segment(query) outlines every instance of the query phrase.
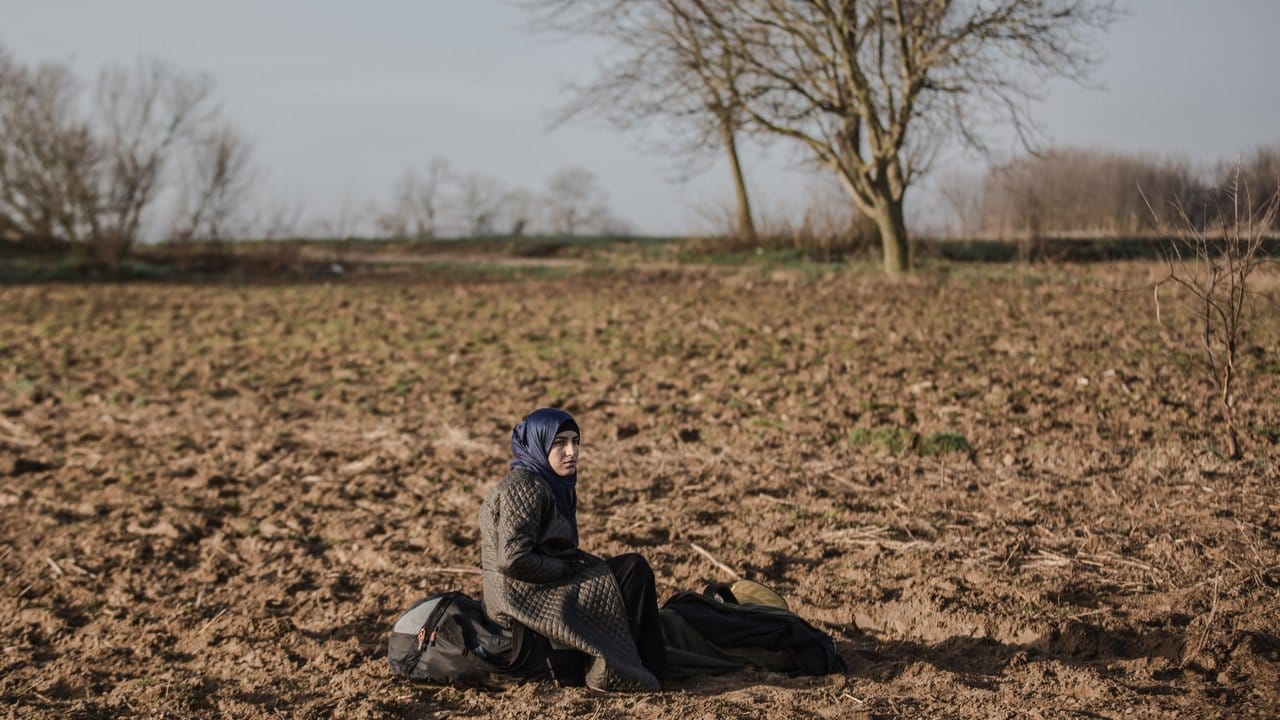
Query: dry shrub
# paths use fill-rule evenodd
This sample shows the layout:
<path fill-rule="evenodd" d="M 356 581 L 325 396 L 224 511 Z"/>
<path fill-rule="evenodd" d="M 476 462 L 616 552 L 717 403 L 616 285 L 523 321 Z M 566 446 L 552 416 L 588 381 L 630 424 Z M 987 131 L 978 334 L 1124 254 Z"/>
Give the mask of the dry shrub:
<path fill-rule="evenodd" d="M 1157 320 L 1162 322 L 1159 301 L 1159 288 L 1171 284 L 1185 292 L 1188 299 L 1183 308 L 1187 318 L 1194 324 L 1203 372 L 1212 385 L 1219 414 L 1207 416 L 1211 431 L 1220 430 L 1226 442 L 1227 456 L 1233 459 L 1241 458 L 1239 426 L 1236 410 L 1238 393 L 1246 392 L 1237 363 L 1243 357 L 1240 351 L 1254 313 L 1253 293 L 1249 290 L 1249 281 L 1254 272 L 1269 259 L 1265 249 L 1266 233 L 1275 220 L 1280 202 L 1280 193 L 1275 193 L 1255 206 L 1238 164 L 1233 178 L 1215 199 L 1211 213 L 1200 213 L 1199 217 L 1217 217 L 1219 222 L 1211 224 L 1195 222 L 1181 202 L 1173 203 L 1176 225 L 1170 228 L 1160 223 L 1173 239 L 1166 254 L 1168 275 L 1155 285 Z M 1152 213 L 1159 223 L 1160 215 Z"/>
<path fill-rule="evenodd" d="M 874 221 L 857 212 L 846 199 L 843 205 L 817 201 L 806 208 L 798 217 L 785 215 L 762 218 L 759 234 L 763 243 L 778 249 L 794 250 L 808 259 L 829 262 L 868 253 L 879 245 L 879 231 Z"/>
<path fill-rule="evenodd" d="M 806 203 L 800 209 L 782 203 L 762 213 L 758 219 L 756 237 L 743 236 L 738 230 L 736 205 L 727 202 L 707 207 L 700 214 L 711 231 L 695 243 L 694 251 L 702 253 L 770 253 L 787 252 L 813 261 L 832 262 L 871 253 L 879 247 L 879 231 L 875 222 L 858 212 L 847 196 L 827 183 L 816 182 L 808 193 Z"/>

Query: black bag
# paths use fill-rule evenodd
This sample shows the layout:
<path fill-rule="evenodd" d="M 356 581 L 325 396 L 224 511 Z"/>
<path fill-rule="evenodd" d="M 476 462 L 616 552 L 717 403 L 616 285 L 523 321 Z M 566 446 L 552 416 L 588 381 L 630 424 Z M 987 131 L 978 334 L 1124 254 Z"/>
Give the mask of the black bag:
<path fill-rule="evenodd" d="M 517 623 L 510 631 L 490 621 L 485 615 L 480 603 L 461 592 L 449 592 L 426 598 L 413 606 L 400 617 L 389 634 L 388 658 L 392 673 L 410 679 L 440 683 L 477 684 L 507 676 L 518 679 L 543 679 L 551 677 L 550 642 Z"/>
<path fill-rule="evenodd" d="M 729 671 L 737 667 L 752 666 L 799 676 L 819 676 L 843 672 L 845 665 L 831 637 L 786 609 L 754 603 L 739 604 L 730 589 L 722 585 L 711 585 L 701 594 L 690 592 L 678 593 L 667 601 L 660 612 L 672 676 L 676 679 Z"/>

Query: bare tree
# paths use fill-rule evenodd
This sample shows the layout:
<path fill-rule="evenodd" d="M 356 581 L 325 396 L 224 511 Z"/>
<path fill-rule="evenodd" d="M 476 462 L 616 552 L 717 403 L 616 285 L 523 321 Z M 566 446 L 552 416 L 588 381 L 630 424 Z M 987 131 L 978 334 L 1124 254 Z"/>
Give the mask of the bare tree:
<path fill-rule="evenodd" d="M 391 208 L 380 214 L 377 221 L 378 228 L 385 233 L 394 236 L 421 239 L 434 237 L 437 233 L 444 205 L 446 192 L 454 174 L 449 162 L 441 158 L 434 158 L 428 164 L 424 172 L 407 170 L 396 183 Z"/>
<path fill-rule="evenodd" d="M 536 231 L 536 213 L 539 203 L 535 195 L 523 187 L 517 187 L 507 192 L 502 202 L 503 208 L 504 224 L 508 228 L 507 234 L 512 237 L 520 237 L 531 231 Z"/>
<path fill-rule="evenodd" d="M 155 197 L 176 145 L 191 138 L 191 132 L 214 118 L 211 79 L 205 75 L 180 73 L 164 61 L 150 60 L 138 63 L 134 68 L 109 68 L 99 76 L 96 93 L 96 110 L 102 124 L 101 141 L 105 164 L 101 178 L 100 205 L 94 219 L 93 246 L 98 259 L 112 266 L 138 238 L 144 212 Z"/>
<path fill-rule="evenodd" d="M 1168 276 L 1155 286 L 1157 319 L 1161 321 L 1158 290 L 1165 284 L 1174 284 L 1189 295 L 1188 314 L 1195 321 L 1204 369 L 1214 388 L 1229 458 L 1238 459 L 1241 455 L 1236 404 L 1239 350 L 1248 330 L 1251 294 L 1248 285 L 1252 273 L 1267 260 L 1263 245 L 1266 231 L 1275 221 L 1280 204 L 1280 195 L 1273 194 L 1257 205 L 1253 201 L 1239 165 L 1225 192 L 1227 203 L 1214 214 L 1224 220 L 1221 228 L 1208 230 L 1191 219 L 1180 203 L 1175 206 L 1179 220 L 1173 231 L 1175 239 L 1168 255 Z"/>
<path fill-rule="evenodd" d="M 19 64 L 0 48 L 0 185 L 0 228 L 6 235 L 59 241 L 88 248 L 97 260 L 112 267 L 138 238 L 145 213 L 169 178 L 176 151 L 216 120 L 207 76 L 183 73 L 160 61 L 143 62 L 131 68 L 113 68 L 100 74 L 91 113 L 85 114 L 80 95 L 81 88 L 65 65 L 53 63 L 29 69 Z"/>
<path fill-rule="evenodd" d="M 243 214 L 252 203 L 250 197 L 258 176 L 251 164 L 251 146 L 241 133 L 229 125 L 221 125 L 201 134 L 190 146 L 190 155 L 184 167 L 182 196 L 178 211 L 180 219 L 174 234 L 175 239 L 197 239 L 218 242 L 230 237 L 247 234 L 250 222 Z"/>
<path fill-rule="evenodd" d="M 87 123 L 79 119 L 74 110 L 78 85 L 65 65 L 46 64 L 32 70 L 20 65 L 0 46 L 0 230 L 7 238 L 78 243 L 88 239 L 96 209 L 98 186 L 94 178 L 100 159 L 100 152 Z"/>
<path fill-rule="evenodd" d="M 655 120 L 664 121 L 669 137 L 678 138 L 669 149 L 676 158 L 696 158 L 718 142 L 728 158 L 737 203 L 736 232 L 743 240 L 754 242 L 756 230 L 738 147 L 746 118 L 739 105 L 737 86 L 741 65 L 735 55 L 723 51 L 698 16 L 696 4 L 683 0 L 530 0 L 524 4 L 540 12 L 538 26 L 555 30 L 589 34 L 609 39 L 617 46 L 594 80 L 587 85 L 574 87 L 574 99 L 565 109 L 559 122 L 586 113 L 602 116 L 615 127 L 629 131 L 652 129 Z"/>
<path fill-rule="evenodd" d="M 601 232 L 613 222 L 604 193 L 599 188 L 594 174 L 582 168 L 567 168 L 553 173 L 548 182 L 545 200 L 549 232 L 554 234 L 573 235 L 585 232 Z"/>
<path fill-rule="evenodd" d="M 496 233 L 507 192 L 499 178 L 477 173 L 469 173 L 459 177 L 456 183 L 456 192 L 452 204 L 456 215 L 466 234 L 475 237 L 492 235 Z"/>
<path fill-rule="evenodd" d="M 1112 0 L 688 0 L 702 37 L 714 38 L 715 52 L 736 59 L 736 104 L 755 128 L 800 142 L 816 162 L 834 171 L 857 208 L 878 224 L 886 272 L 894 275 L 912 267 L 902 202 L 909 185 L 926 169 L 942 142 L 955 137 L 979 148 L 984 147 L 977 126 L 998 116 L 1008 121 L 1025 137 L 1030 124 L 1029 106 L 1048 77 L 1083 79 L 1097 61 L 1086 42 L 1088 30 L 1105 28 L 1118 16 Z"/>
<path fill-rule="evenodd" d="M 458 173 L 445 159 L 435 158 L 421 171 L 407 170 L 397 182 L 390 207 L 379 213 L 375 221 L 378 231 L 391 236 L 418 239 L 431 238 L 446 232 L 478 236 L 504 233 L 513 236 L 520 236 L 537 228 L 541 200 L 524 188 L 507 189 L 496 177 L 475 173 Z"/>

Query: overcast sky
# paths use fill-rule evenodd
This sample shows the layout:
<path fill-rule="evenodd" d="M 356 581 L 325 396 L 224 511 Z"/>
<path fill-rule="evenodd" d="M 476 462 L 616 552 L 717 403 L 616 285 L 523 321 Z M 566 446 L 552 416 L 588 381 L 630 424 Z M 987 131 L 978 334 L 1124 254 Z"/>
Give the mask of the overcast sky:
<path fill-rule="evenodd" d="M 547 131 L 548 119 L 565 100 L 564 83 L 589 80 L 603 46 L 586 41 L 553 39 L 528 33 L 523 12 L 504 0 L 197 0 L 0 0 L 0 41 L 21 63 L 66 62 L 87 81 L 102 67 L 154 56 L 213 75 L 225 113 L 252 141 L 257 164 L 267 170 L 269 193 L 304 207 L 309 217 L 330 217 L 387 197 L 400 172 L 441 156 L 461 170 L 499 176 L 508 184 L 538 190 L 555 170 L 576 165 L 596 173 L 615 211 L 645 233 L 683 233 L 699 228 L 702 209 L 731 203 L 727 172 L 718 157 L 692 180 L 673 182 L 678 165 L 625 135 L 588 121 Z M 1099 41 L 1105 57 L 1091 90 L 1063 82 L 1051 85 L 1036 113 L 1048 142 L 1177 155 L 1202 164 L 1232 158 L 1261 144 L 1280 144 L 1280 90 L 1274 44 L 1280 24 L 1280 0 L 1129 0 L 1129 14 Z M 798 205 L 808 185 L 796 167 L 798 156 L 777 145 L 766 153 L 752 148 L 745 159 L 756 206 L 766 211 Z M 985 160 L 956 152 L 944 155 L 943 168 L 982 168 Z M 917 215 L 927 216 L 933 201 L 928 181 L 910 197 Z"/>

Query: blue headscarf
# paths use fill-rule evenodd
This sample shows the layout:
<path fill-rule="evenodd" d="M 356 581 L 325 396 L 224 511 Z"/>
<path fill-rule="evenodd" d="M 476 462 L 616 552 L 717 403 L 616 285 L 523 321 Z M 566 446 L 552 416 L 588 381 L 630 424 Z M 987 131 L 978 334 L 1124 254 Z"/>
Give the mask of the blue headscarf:
<path fill-rule="evenodd" d="M 558 408 L 541 408 L 530 414 L 513 429 L 511 443 L 513 458 L 510 465 L 514 469 L 522 469 L 535 473 L 543 479 L 551 489 L 558 511 L 569 521 L 575 547 L 578 540 L 576 516 L 576 473 L 567 477 L 560 476 L 550 466 L 548 458 L 555 436 L 566 429 L 580 432 L 576 423 L 570 414 Z"/>

